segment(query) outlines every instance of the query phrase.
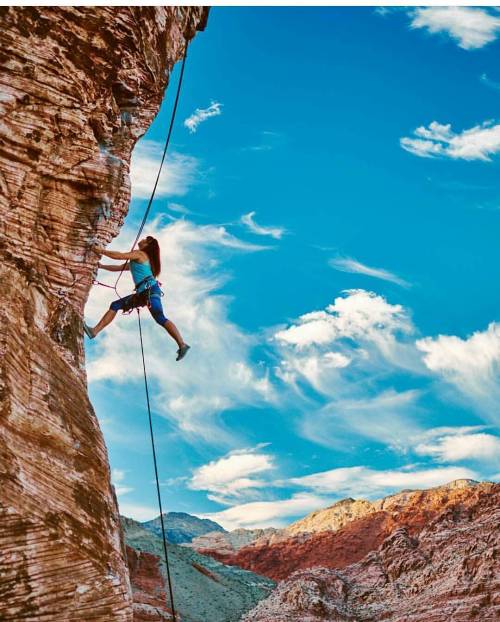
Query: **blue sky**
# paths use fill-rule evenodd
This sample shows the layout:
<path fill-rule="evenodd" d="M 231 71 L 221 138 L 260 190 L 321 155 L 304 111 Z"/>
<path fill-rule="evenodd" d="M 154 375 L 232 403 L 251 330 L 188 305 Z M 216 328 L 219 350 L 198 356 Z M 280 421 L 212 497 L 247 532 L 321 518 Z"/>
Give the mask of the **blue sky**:
<path fill-rule="evenodd" d="M 148 316 L 144 320 L 165 508 L 209 516 L 227 527 L 281 525 L 344 496 L 379 497 L 399 489 L 435 485 L 460 477 L 495 478 L 499 472 L 498 405 L 500 390 L 499 262 L 500 73 L 498 69 L 500 14 L 493 9 L 399 9 L 379 12 L 370 8 L 213 8 L 207 28 L 191 44 L 172 147 L 146 232 L 158 236 L 162 247 L 166 314 L 176 322 L 193 349 L 181 364 L 174 363 L 175 345 Z M 106 333 L 87 346 L 90 394 L 105 435 L 122 512 L 143 520 L 157 514 L 135 317 L 119 317 Z M 131 170 L 133 197 L 126 226 L 111 248 L 128 248 L 146 203 L 170 113 L 178 71 L 177 67 L 160 114 L 134 152 Z M 95 321 L 111 300 L 109 290 L 93 290 L 86 312 Z"/>

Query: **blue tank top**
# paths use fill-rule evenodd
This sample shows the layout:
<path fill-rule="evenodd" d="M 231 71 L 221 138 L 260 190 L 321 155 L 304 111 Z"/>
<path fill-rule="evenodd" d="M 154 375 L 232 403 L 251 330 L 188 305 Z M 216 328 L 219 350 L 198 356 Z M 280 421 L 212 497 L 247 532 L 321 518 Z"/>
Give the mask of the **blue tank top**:
<path fill-rule="evenodd" d="M 132 275 L 134 283 L 136 287 L 141 283 L 140 287 L 137 288 L 137 292 L 139 293 L 145 290 L 148 284 L 151 285 L 153 281 L 155 281 L 151 268 L 149 261 L 144 263 L 136 262 L 138 261 L 130 260 L 130 271 Z M 148 281 L 144 280 L 148 278 Z"/>

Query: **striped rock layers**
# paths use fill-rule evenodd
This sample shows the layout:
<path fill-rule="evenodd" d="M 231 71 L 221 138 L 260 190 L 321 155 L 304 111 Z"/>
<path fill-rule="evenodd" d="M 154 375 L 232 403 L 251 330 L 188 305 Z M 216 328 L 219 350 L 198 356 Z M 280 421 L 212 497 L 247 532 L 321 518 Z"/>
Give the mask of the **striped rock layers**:
<path fill-rule="evenodd" d="M 0 316 L 0 615 L 1 621 L 132 620 L 131 594 L 114 493 L 111 486 L 106 448 L 87 393 L 81 325 L 82 314 L 97 259 L 89 250 L 92 239 L 106 245 L 117 233 L 127 212 L 130 191 L 129 161 L 132 148 L 157 114 L 173 63 L 182 56 L 186 41 L 205 25 L 208 11 L 202 7 L 0 7 L 0 285 L 3 295 Z"/>

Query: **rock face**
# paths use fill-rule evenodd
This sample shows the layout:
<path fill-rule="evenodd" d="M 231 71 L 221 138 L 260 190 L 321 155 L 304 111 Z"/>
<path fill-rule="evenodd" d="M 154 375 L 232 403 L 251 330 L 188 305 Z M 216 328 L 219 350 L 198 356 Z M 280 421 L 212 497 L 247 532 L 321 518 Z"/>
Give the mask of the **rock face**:
<path fill-rule="evenodd" d="M 181 512 L 170 512 L 163 515 L 167 539 L 169 542 L 178 544 L 185 543 L 190 543 L 193 539 L 208 533 L 220 533 L 225 531 L 224 528 L 217 523 L 208 519 L 201 519 L 195 516 Z M 161 520 L 159 516 L 152 520 L 141 523 L 144 528 L 151 531 L 161 537 Z"/>
<path fill-rule="evenodd" d="M 131 620 L 130 586 L 120 534 L 116 500 L 110 484 L 107 454 L 99 427 L 87 395 L 81 320 L 97 259 L 89 250 L 92 238 L 104 245 L 116 235 L 129 206 L 129 157 L 135 142 L 146 130 L 158 110 L 173 63 L 182 56 L 184 45 L 206 21 L 207 11 L 202 7 L 4 7 L 0 7 L 0 284 L 4 297 L 0 312 L 0 620 L 102 621 Z"/>
<path fill-rule="evenodd" d="M 275 585 L 273 581 L 236 567 L 226 566 L 209 557 L 201 555 L 188 547 L 170 544 L 168 549 L 170 570 L 172 579 L 175 607 L 182 622 L 238 622 L 243 614 L 269 595 Z M 166 572 L 163 560 L 163 546 L 161 538 L 131 519 L 122 518 L 126 540 L 134 602 L 134 622 L 159 622 L 170 621 L 172 617 L 167 597 Z"/>
<path fill-rule="evenodd" d="M 208 555 L 223 562 L 226 558 L 230 558 L 235 552 L 244 547 L 257 541 L 262 541 L 267 542 L 279 531 L 273 528 L 261 529 L 248 529 L 240 528 L 230 532 L 222 531 L 210 532 L 200 536 L 193 538 L 189 546 L 201 553 Z"/>
<path fill-rule="evenodd" d="M 375 550 L 395 529 L 402 527 L 407 528 L 411 536 L 417 535 L 429 522 L 451 507 L 474 504 L 478 498 L 490 494 L 495 486 L 490 483 L 479 484 L 465 480 L 461 480 L 437 488 L 421 491 L 406 491 L 374 502 L 360 518 L 347 522 L 339 529 L 309 534 L 305 532 L 270 545 L 256 543 L 242 549 L 232 556 L 225 559 L 225 563 L 230 563 L 277 580 L 285 579 L 296 570 L 320 566 L 337 569 L 345 567 L 360 560 L 371 551 Z M 322 512 L 330 513 L 338 511 L 340 507 L 336 504 Z M 344 507 L 340 512 L 345 516 Z"/>
<path fill-rule="evenodd" d="M 500 582 L 498 562 L 500 551 L 500 485 L 491 485 L 488 489 L 476 487 L 467 498 L 461 495 L 434 517 L 429 516 L 426 525 L 414 536 L 408 527 L 398 527 L 373 551 L 356 563 L 346 566 L 341 570 L 319 567 L 297 571 L 279 585 L 275 592 L 244 617 L 243 622 L 422 622 L 492 622 L 500 619 Z"/>

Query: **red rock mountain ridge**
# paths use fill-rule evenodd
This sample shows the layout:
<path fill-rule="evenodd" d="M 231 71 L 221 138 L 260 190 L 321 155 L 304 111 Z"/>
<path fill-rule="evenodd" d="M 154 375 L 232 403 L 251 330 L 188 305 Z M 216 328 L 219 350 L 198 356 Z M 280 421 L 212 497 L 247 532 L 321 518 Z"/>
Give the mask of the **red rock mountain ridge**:
<path fill-rule="evenodd" d="M 325 531 L 310 534 L 304 533 L 270 545 L 261 545 L 257 543 L 243 548 L 233 555 L 212 555 L 227 564 L 233 564 L 276 580 L 283 580 L 296 570 L 319 566 L 340 569 L 360 560 L 371 551 L 375 550 L 392 532 L 399 528 L 405 528 L 410 536 L 414 537 L 433 520 L 450 508 L 466 507 L 477 502 L 481 498 L 492 493 L 494 485 L 490 483 L 469 484 L 464 480 L 429 490 L 403 492 L 374 503 L 375 508 L 383 508 L 368 513 L 364 516 L 347 523 L 336 531 Z"/>
<path fill-rule="evenodd" d="M 273 593 L 242 618 L 242 622 L 490 622 L 500 620 L 500 575 L 499 571 L 500 539 L 500 485 L 480 485 L 453 495 L 435 512 L 427 495 L 420 493 L 406 511 L 407 526 L 396 525 L 380 545 L 356 562 L 345 565 L 346 557 L 337 548 L 333 548 L 329 567 L 316 567 L 297 571 L 279 585 Z M 369 532 L 366 522 L 360 532 L 363 541 Z M 372 516 L 376 521 L 375 531 L 380 531 L 379 517 Z M 338 531 L 341 541 L 347 541 L 342 533 Z M 329 543 L 318 541 L 318 548 Z M 418 507 L 419 502 L 424 504 L 421 512 Z"/>
<path fill-rule="evenodd" d="M 159 108 L 171 68 L 182 55 L 186 43 L 205 23 L 208 11 L 202 7 L 1 7 L 0 12 L 0 285 L 3 297 L 0 313 L 0 615 L 2 622 L 40 621 L 130 621 L 132 617 L 130 583 L 120 534 L 117 504 L 111 485 L 107 453 L 99 426 L 87 394 L 81 320 L 97 259 L 90 251 L 92 239 L 105 245 L 117 234 L 127 212 L 130 192 L 129 161 L 134 142 L 146 131 Z"/>

